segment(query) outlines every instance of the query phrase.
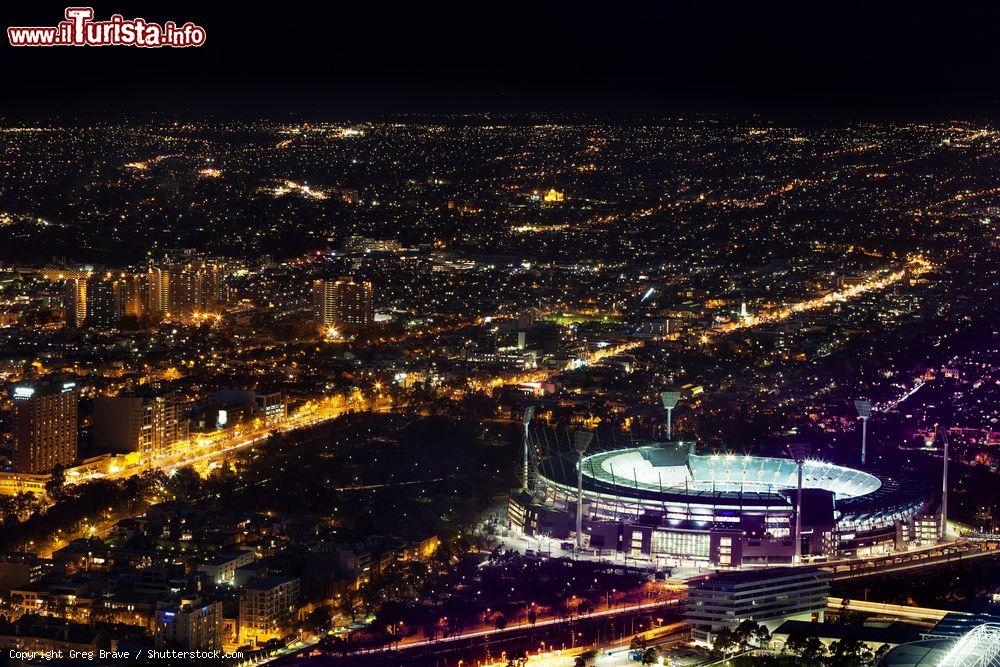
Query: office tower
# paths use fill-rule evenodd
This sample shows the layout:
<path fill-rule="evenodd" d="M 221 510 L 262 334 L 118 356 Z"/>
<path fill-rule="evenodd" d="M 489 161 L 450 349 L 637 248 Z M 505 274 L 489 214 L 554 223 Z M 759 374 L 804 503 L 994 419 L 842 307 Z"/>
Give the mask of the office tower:
<path fill-rule="evenodd" d="M 172 393 L 160 395 L 149 393 L 139 394 L 131 393 L 113 397 L 99 397 L 95 399 L 94 412 L 95 444 L 122 453 L 139 453 L 144 460 L 167 452 L 177 443 L 186 440 L 189 434 L 189 424 L 183 413 L 183 405 L 179 397 Z"/>
<path fill-rule="evenodd" d="M 144 316 L 147 312 L 148 289 L 147 276 L 128 273 L 124 273 L 114 278 L 117 302 L 121 317 L 132 317 L 139 318 Z"/>
<path fill-rule="evenodd" d="M 170 283 L 168 313 L 191 313 L 198 310 L 198 300 L 199 284 L 197 270 L 190 269 L 186 266 L 180 266 L 169 269 L 169 285 Z"/>
<path fill-rule="evenodd" d="M 163 268 L 157 267 L 151 267 L 148 271 L 146 280 L 148 285 L 147 296 L 147 311 L 151 313 L 160 314 L 164 314 L 169 313 L 170 299 L 169 300 L 170 288 L 169 271 Z"/>
<path fill-rule="evenodd" d="M 149 287 L 148 296 L 148 306 L 150 312 L 168 315 L 183 315 L 198 312 L 218 312 L 225 306 L 224 283 L 225 267 L 218 263 L 201 258 L 188 250 L 181 253 L 174 253 L 162 262 L 150 267 L 147 277 Z"/>
<path fill-rule="evenodd" d="M 181 314 L 197 312 L 216 312 L 223 306 L 221 272 L 218 266 L 201 260 L 197 260 L 169 268 L 169 298 L 167 312 L 173 314 Z"/>
<path fill-rule="evenodd" d="M 83 278 L 74 278 L 66 280 L 63 289 L 63 304 L 66 326 L 78 328 L 83 326 L 87 316 L 87 280 Z"/>
<path fill-rule="evenodd" d="M 14 451 L 14 471 L 25 473 L 45 473 L 60 465 L 67 466 L 73 463 L 77 455 L 77 404 L 78 396 L 75 383 L 69 380 L 17 384 L 12 388 Z"/>
<path fill-rule="evenodd" d="M 335 311 L 334 306 L 335 302 L 333 282 L 320 279 L 313 282 L 313 309 L 314 319 L 323 326 L 329 326 L 333 324 L 335 320 Z"/>
<path fill-rule="evenodd" d="M 106 276 L 92 276 L 86 283 L 86 325 L 90 326 L 108 328 L 115 327 L 120 320 L 121 310 L 118 301 L 117 292 L 115 283 Z"/>
<path fill-rule="evenodd" d="M 334 281 L 321 279 L 314 282 L 313 289 L 314 318 L 325 327 L 331 325 L 361 327 L 371 325 L 374 319 L 373 283 L 366 281 L 355 282 L 352 278 L 341 278 Z"/>
<path fill-rule="evenodd" d="M 66 325 L 73 327 L 90 326 L 110 328 L 117 326 L 122 318 L 127 315 L 139 317 L 146 313 L 145 277 L 128 274 L 90 274 L 85 278 L 72 278 L 65 281 L 63 299 Z"/>

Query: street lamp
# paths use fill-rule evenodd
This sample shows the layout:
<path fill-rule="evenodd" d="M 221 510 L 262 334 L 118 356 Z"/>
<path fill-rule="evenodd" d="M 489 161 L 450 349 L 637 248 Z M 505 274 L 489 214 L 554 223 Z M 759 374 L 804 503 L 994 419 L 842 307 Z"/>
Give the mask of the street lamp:
<path fill-rule="evenodd" d="M 522 483 L 521 487 L 522 491 L 527 491 L 528 487 L 529 465 L 529 425 L 532 419 L 535 410 L 535 406 L 529 406 L 524 409 L 523 420 L 524 431 L 523 436 L 523 451 L 522 474 Z"/>
<path fill-rule="evenodd" d="M 680 392 L 661 392 L 660 396 L 663 407 L 667 410 L 667 441 L 671 440 L 672 436 L 672 411 L 679 401 L 680 397 Z"/>
<path fill-rule="evenodd" d="M 870 416 L 872 408 L 871 403 L 866 400 L 855 400 L 854 405 L 863 423 L 862 430 L 861 460 L 861 464 L 865 466 L 866 460 L 866 441 L 867 421 Z"/>
<path fill-rule="evenodd" d="M 794 538 L 794 564 L 801 564 L 801 519 L 802 493 L 803 465 L 809 453 L 810 448 L 808 444 L 789 444 L 788 449 L 797 467 L 797 485 Z"/>
<path fill-rule="evenodd" d="M 582 475 L 583 457 L 584 453 L 588 448 L 593 438 L 594 433 L 587 431 L 580 431 L 574 432 L 573 439 L 573 446 L 578 455 L 577 468 L 577 502 L 576 525 L 576 546 L 579 551 L 582 547 L 582 504 L 583 500 L 582 489 Z"/>

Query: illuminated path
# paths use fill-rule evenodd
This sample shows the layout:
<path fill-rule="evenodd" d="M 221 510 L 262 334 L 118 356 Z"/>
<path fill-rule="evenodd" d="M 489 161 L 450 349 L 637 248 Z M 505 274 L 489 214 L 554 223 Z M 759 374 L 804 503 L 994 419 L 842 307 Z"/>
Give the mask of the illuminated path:
<path fill-rule="evenodd" d="M 847 301 L 873 291 L 885 289 L 901 281 L 908 276 L 919 276 L 931 270 L 934 266 L 922 256 L 908 258 L 905 267 L 887 273 L 884 271 L 862 283 L 847 287 L 839 291 L 747 317 L 715 327 L 702 334 L 702 343 L 709 343 L 712 337 L 725 335 L 738 330 L 786 320 L 797 314 L 829 307 L 837 303 Z M 470 381 L 470 386 L 477 390 L 487 390 L 507 384 L 515 384 L 544 381 L 571 368 L 567 368 L 502 374 L 485 381 Z M 599 349 L 578 360 L 581 365 L 596 363 L 602 359 L 644 346 L 646 341 L 632 341 Z"/>
<path fill-rule="evenodd" d="M 208 436 L 202 444 L 196 444 L 187 452 L 157 458 L 150 461 L 108 472 L 67 478 L 67 484 L 82 483 L 96 479 L 122 479 L 153 470 L 161 470 L 169 474 L 183 467 L 207 464 L 226 459 L 230 454 L 265 441 L 270 435 L 285 433 L 318 425 L 332 420 L 352 410 L 370 409 L 376 412 L 386 411 L 392 406 L 388 397 L 380 397 L 371 406 L 367 399 L 352 397 L 333 397 L 322 400 L 318 406 L 314 406 L 274 427 L 260 427 L 246 433 L 238 432 L 222 436 Z"/>
<path fill-rule="evenodd" d="M 477 390 L 487 390 L 510 384 L 519 384 L 546 381 L 566 371 L 571 370 L 572 366 L 568 365 L 562 368 L 499 374 L 485 382 L 470 380 L 470 386 Z M 644 345 L 644 341 L 631 341 L 626 343 L 597 349 L 576 361 L 581 365 L 587 365 L 595 363 L 605 358 L 626 352 Z"/>
<path fill-rule="evenodd" d="M 929 261 L 919 256 L 908 259 L 907 264 L 904 268 L 870 279 L 866 281 L 823 296 L 803 301 L 787 306 L 747 317 L 712 329 L 712 334 L 725 334 L 740 329 L 786 320 L 795 314 L 824 308 L 841 301 L 846 301 L 872 291 L 884 289 L 902 280 L 908 276 L 918 276 L 931 270 L 933 266 Z"/>
<path fill-rule="evenodd" d="M 354 651 L 351 655 L 366 655 L 405 651 L 419 647 L 440 646 L 465 640 L 500 637 L 511 633 L 589 620 L 648 612 L 667 607 L 678 607 L 686 596 L 684 592 L 676 592 L 667 597 L 654 601 L 635 604 L 628 604 L 565 617 L 539 618 L 535 624 L 524 621 L 510 624 L 500 630 L 489 627 L 433 639 L 420 639 L 404 640 L 397 645 L 384 648 L 377 648 Z"/>
<path fill-rule="evenodd" d="M 888 412 L 894 409 L 900 405 L 918 392 L 926 383 L 922 380 L 918 379 L 913 387 L 908 390 L 901 396 L 896 399 L 889 402 L 883 406 L 876 405 L 872 407 L 879 412 Z"/>

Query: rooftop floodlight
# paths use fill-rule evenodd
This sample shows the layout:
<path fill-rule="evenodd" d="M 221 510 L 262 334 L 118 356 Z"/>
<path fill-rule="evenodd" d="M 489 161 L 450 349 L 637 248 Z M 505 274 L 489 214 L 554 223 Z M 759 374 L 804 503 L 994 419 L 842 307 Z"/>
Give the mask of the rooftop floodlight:
<path fill-rule="evenodd" d="M 787 448 L 790 454 L 797 465 L 801 465 L 804 463 L 810 452 L 811 448 L 809 444 L 799 443 L 789 444 Z"/>
<path fill-rule="evenodd" d="M 578 455 L 577 468 L 577 502 L 576 525 L 576 546 L 579 551 L 582 547 L 582 504 L 583 500 L 582 491 L 582 484 L 583 454 L 588 448 L 594 436 L 592 432 L 579 430 L 573 433 L 573 446 Z"/>
<path fill-rule="evenodd" d="M 803 465 L 810 451 L 810 445 L 802 443 L 788 444 L 788 449 L 797 466 L 797 486 L 795 520 L 794 547 L 794 564 L 801 564 L 801 516 L 803 469 Z"/>
<path fill-rule="evenodd" d="M 679 401 L 681 395 L 680 392 L 661 392 L 660 396 L 663 407 L 667 409 L 673 409 Z"/>
<path fill-rule="evenodd" d="M 681 394 L 678 392 L 661 392 L 660 396 L 662 405 L 667 410 L 667 439 L 668 441 L 672 439 L 672 411 L 679 401 Z"/>
<path fill-rule="evenodd" d="M 866 442 L 867 422 L 872 410 L 872 406 L 870 402 L 866 400 L 855 400 L 854 405 L 860 418 L 863 422 L 862 427 L 861 463 L 861 465 L 866 465 Z"/>

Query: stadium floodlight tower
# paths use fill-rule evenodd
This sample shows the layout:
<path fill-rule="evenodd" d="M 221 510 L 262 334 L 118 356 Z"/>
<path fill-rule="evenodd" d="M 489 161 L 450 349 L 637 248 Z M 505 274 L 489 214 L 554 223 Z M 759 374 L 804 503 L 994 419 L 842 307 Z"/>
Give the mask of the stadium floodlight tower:
<path fill-rule="evenodd" d="M 577 501 L 576 524 L 576 545 L 578 551 L 582 548 L 582 511 L 583 495 L 582 491 L 583 471 L 583 455 L 588 448 L 594 436 L 592 432 L 579 430 L 575 432 L 573 436 L 573 445 L 578 457 L 577 466 Z"/>
<path fill-rule="evenodd" d="M 949 451 L 949 445 L 947 429 L 943 427 L 939 427 L 942 439 L 943 451 L 942 490 L 941 519 L 941 539 L 947 539 L 948 527 L 947 529 L 948 507 L 948 473 Z"/>
<path fill-rule="evenodd" d="M 809 454 L 810 448 L 808 444 L 789 444 L 788 449 L 797 467 L 797 485 L 795 519 L 794 536 L 794 564 L 801 564 L 801 523 L 803 468 L 806 459 Z"/>
<path fill-rule="evenodd" d="M 866 465 L 866 440 L 867 422 L 871 414 L 872 406 L 870 402 L 866 400 L 855 400 L 854 405 L 858 414 L 862 421 L 861 465 Z"/>
<path fill-rule="evenodd" d="M 529 425 L 532 419 L 535 410 L 534 406 L 529 406 L 524 409 L 523 420 L 524 431 L 523 434 L 523 450 L 522 473 L 522 482 L 521 487 L 522 491 L 527 491 L 528 487 L 529 469 Z"/>
<path fill-rule="evenodd" d="M 680 392 L 661 392 L 660 396 L 663 407 L 667 410 L 667 439 L 668 441 L 672 439 L 672 411 L 676 406 L 680 398 Z"/>

